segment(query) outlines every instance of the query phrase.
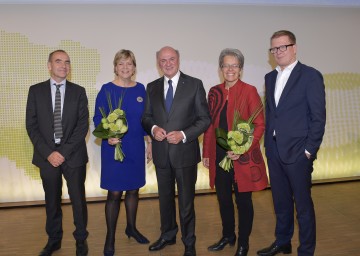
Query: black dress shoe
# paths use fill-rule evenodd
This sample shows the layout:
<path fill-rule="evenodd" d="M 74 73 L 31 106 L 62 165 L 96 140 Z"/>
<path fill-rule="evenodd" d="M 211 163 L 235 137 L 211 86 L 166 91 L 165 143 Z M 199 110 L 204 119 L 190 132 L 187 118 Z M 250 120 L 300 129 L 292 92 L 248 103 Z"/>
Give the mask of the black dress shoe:
<path fill-rule="evenodd" d="M 143 244 L 148 244 L 149 242 L 149 240 L 144 236 L 136 229 L 132 229 L 127 227 L 125 231 L 125 234 L 129 237 L 127 238 L 133 237 L 138 243 Z"/>
<path fill-rule="evenodd" d="M 158 240 L 151 245 L 149 247 L 149 251 L 157 251 L 162 249 L 168 245 L 172 245 L 176 243 L 176 238 L 175 238 L 171 240 L 166 240 L 160 237 Z"/>
<path fill-rule="evenodd" d="M 41 252 L 40 252 L 39 256 L 51 256 L 53 252 L 59 250 L 61 247 L 61 241 L 57 242 L 48 242 Z"/>
<path fill-rule="evenodd" d="M 218 251 L 223 250 L 223 249 L 228 243 L 229 245 L 230 246 L 234 246 L 234 245 L 236 241 L 236 236 L 232 237 L 229 238 L 227 237 L 222 237 L 218 242 L 208 247 L 208 250 L 211 251 Z"/>
<path fill-rule="evenodd" d="M 260 256 L 273 256 L 279 253 L 287 254 L 291 254 L 292 252 L 292 248 L 291 243 L 290 243 L 283 245 L 278 245 L 274 242 L 273 244 L 268 247 L 258 251 L 257 254 Z"/>
<path fill-rule="evenodd" d="M 79 240 L 77 241 L 76 242 L 76 256 L 87 256 L 88 254 L 88 245 L 86 240 L 81 241 Z"/>
<path fill-rule="evenodd" d="M 184 256 L 196 256 L 196 253 L 195 246 L 186 246 L 185 249 Z"/>
<path fill-rule="evenodd" d="M 239 246 L 239 244 L 236 252 L 234 256 L 247 256 L 249 248 L 249 246 Z"/>

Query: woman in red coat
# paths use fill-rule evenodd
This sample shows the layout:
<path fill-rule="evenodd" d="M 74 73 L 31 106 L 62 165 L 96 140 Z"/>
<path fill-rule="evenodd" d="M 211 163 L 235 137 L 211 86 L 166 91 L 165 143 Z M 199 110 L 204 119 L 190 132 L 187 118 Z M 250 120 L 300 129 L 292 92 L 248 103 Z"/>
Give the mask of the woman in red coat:
<path fill-rule="evenodd" d="M 203 163 L 205 167 L 209 168 L 210 180 L 210 184 L 211 188 L 216 187 L 216 192 L 219 203 L 223 230 L 223 236 L 218 242 L 208 247 L 208 251 L 218 251 L 223 249 L 228 243 L 231 247 L 236 243 L 234 206 L 232 196 L 232 191 L 234 190 L 238 213 L 238 245 L 235 256 L 242 256 L 247 255 L 249 247 L 249 237 L 251 233 L 254 213 L 252 199 L 252 192 L 261 190 L 267 187 L 268 181 L 266 170 L 259 143 L 264 131 L 264 114 L 262 109 L 253 121 L 254 126 L 253 139 L 252 145 L 246 153 L 239 155 L 231 151 L 227 151 L 221 147 L 216 143 L 215 128 L 221 128 L 227 131 L 231 130 L 235 110 L 239 111 L 242 119 L 248 120 L 250 116 L 254 114 L 261 104 L 261 100 L 255 87 L 245 83 L 240 80 L 240 74 L 243 68 L 244 62 L 244 56 L 239 50 L 226 48 L 220 53 L 219 60 L 219 67 L 224 79 L 224 83 L 215 86 L 210 89 L 208 96 L 208 103 L 212 121 L 210 126 L 204 135 L 203 148 Z M 233 167 L 228 172 L 223 169 L 218 165 L 226 155 L 233 161 Z"/>

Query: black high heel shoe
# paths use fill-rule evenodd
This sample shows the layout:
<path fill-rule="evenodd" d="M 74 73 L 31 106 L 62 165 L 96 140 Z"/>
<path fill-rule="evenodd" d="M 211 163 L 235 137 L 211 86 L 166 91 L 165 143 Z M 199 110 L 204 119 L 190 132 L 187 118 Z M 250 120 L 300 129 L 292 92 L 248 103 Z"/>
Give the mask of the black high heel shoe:
<path fill-rule="evenodd" d="M 115 243 L 115 239 L 113 238 L 108 237 L 108 236 L 107 234 L 105 243 L 103 253 L 104 256 L 113 256 L 115 251 L 114 245 Z"/>
<path fill-rule="evenodd" d="M 104 256 L 114 256 L 114 250 L 112 251 L 108 250 L 110 251 L 105 251 L 103 252 Z"/>
<path fill-rule="evenodd" d="M 149 242 L 149 240 L 144 236 L 136 229 L 134 229 L 126 228 L 125 233 L 128 237 L 130 240 L 130 237 L 133 237 L 138 243 L 143 244 L 148 244 Z"/>

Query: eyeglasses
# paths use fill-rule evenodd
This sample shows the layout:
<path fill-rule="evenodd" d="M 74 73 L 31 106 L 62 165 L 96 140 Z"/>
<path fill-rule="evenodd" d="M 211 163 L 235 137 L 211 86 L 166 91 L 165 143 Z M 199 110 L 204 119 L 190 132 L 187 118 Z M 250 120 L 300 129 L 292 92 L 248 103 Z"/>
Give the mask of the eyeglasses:
<path fill-rule="evenodd" d="M 289 46 L 292 46 L 296 44 L 289 44 L 287 45 L 282 45 L 278 47 L 274 47 L 269 49 L 270 53 L 274 54 L 278 52 L 278 49 L 281 53 L 282 52 L 286 51 Z"/>
<path fill-rule="evenodd" d="M 233 65 L 227 64 L 223 64 L 222 63 L 221 68 L 226 69 L 231 69 L 229 68 L 234 69 L 236 69 L 240 67 L 240 65 L 238 64 L 231 64 Z"/>

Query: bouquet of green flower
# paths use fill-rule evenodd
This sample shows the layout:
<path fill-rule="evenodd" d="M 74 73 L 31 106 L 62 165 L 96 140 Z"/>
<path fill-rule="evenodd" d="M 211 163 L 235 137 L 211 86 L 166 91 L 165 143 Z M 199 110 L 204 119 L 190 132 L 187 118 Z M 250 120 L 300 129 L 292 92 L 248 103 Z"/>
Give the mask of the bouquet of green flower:
<path fill-rule="evenodd" d="M 119 98 L 117 109 L 113 109 L 110 93 L 106 93 L 109 109 L 109 114 L 107 115 L 105 111 L 104 107 L 99 107 L 102 117 L 101 122 L 96 128 L 93 132 L 93 135 L 98 138 L 104 139 L 115 138 L 122 138 L 128 130 L 128 125 L 127 123 L 125 111 L 121 109 L 122 101 L 123 97 Z M 115 152 L 114 159 L 122 162 L 125 156 L 123 152 L 121 147 L 121 143 L 117 143 L 115 147 Z"/>
<path fill-rule="evenodd" d="M 263 106 L 261 102 L 260 102 L 258 107 L 257 107 L 252 115 L 245 121 L 241 116 L 240 111 L 235 109 L 233 119 L 232 130 L 227 132 L 221 128 L 215 128 L 216 139 L 217 143 L 223 148 L 228 151 L 232 151 L 236 154 L 243 154 L 247 152 L 250 148 L 252 144 L 254 138 L 253 134 L 254 130 L 254 126 L 253 121 L 258 115 L 262 110 Z M 226 155 L 223 160 L 219 164 L 220 167 L 226 171 L 229 171 L 233 166 L 232 160 Z M 241 107 L 244 107 L 244 102 Z"/>

